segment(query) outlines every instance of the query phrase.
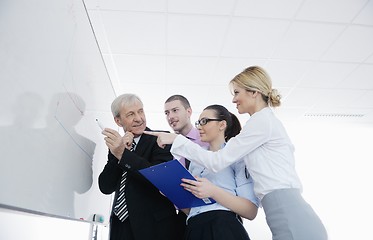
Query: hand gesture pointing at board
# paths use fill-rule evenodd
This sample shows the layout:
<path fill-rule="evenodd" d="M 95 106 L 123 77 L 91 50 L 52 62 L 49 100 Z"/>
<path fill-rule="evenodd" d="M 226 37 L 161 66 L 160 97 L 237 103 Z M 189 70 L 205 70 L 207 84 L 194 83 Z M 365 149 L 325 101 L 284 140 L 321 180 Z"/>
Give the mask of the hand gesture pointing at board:
<path fill-rule="evenodd" d="M 177 136 L 177 134 L 173 133 L 158 132 L 154 131 L 144 131 L 145 134 L 152 135 L 157 137 L 157 143 L 159 146 L 159 147 L 163 148 L 168 144 L 172 144 L 174 140 Z"/>

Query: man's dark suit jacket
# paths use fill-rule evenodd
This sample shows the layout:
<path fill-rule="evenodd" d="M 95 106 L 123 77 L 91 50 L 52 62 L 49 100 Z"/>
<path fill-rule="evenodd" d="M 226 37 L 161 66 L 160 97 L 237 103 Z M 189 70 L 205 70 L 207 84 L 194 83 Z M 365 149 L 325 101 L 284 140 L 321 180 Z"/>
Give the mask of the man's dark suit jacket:
<path fill-rule="evenodd" d="M 128 170 L 125 193 L 131 228 L 134 236 L 136 240 L 178 240 L 183 233 L 178 232 L 179 226 L 174 205 L 164 196 L 160 193 L 158 189 L 143 177 L 137 170 L 171 160 L 174 158 L 169 151 L 171 146 L 167 146 L 163 149 L 159 147 L 154 136 L 143 134 L 138 142 L 134 152 L 125 149 L 120 163 L 118 165 L 118 159 L 109 151 L 107 164 L 105 166 L 99 177 L 99 187 L 102 193 L 107 194 L 111 194 L 115 191 L 114 203 L 116 202 L 123 170 Z M 112 210 L 111 219 L 114 214 Z M 111 229 L 111 231 L 116 231 L 116 229 Z"/>

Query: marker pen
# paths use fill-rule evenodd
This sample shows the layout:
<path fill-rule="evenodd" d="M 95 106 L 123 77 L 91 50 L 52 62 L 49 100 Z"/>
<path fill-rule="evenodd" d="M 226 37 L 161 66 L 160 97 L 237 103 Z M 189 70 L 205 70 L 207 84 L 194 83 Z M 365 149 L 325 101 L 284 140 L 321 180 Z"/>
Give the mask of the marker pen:
<path fill-rule="evenodd" d="M 106 129 L 105 128 L 100 121 L 96 118 L 96 121 L 98 125 L 101 129 L 102 130 Z"/>

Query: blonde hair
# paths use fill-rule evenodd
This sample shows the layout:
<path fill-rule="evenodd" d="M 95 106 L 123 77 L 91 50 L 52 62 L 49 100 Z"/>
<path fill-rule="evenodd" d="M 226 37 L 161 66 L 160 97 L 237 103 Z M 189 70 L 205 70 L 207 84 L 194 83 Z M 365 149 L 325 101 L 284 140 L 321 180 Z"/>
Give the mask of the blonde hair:
<path fill-rule="evenodd" d="M 258 66 L 250 66 L 242 71 L 242 72 L 236 75 L 230 82 L 231 87 L 233 83 L 240 87 L 241 87 L 248 91 L 255 91 L 261 94 L 263 99 L 268 105 L 272 107 L 276 107 L 280 106 L 281 102 L 281 95 L 279 94 L 277 89 L 272 89 L 272 82 L 270 77 L 266 71 L 262 68 Z"/>

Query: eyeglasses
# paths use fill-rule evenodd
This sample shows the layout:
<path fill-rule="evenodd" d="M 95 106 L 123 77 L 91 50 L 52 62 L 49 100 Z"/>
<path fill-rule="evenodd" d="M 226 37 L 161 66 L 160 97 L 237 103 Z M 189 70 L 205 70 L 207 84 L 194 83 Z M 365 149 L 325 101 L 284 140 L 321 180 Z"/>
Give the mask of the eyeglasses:
<path fill-rule="evenodd" d="M 213 119 L 207 118 L 203 118 L 199 120 L 198 119 L 195 123 L 195 125 L 198 129 L 199 126 L 203 126 L 207 124 L 208 122 L 213 121 L 222 121 L 222 119 Z"/>

